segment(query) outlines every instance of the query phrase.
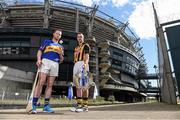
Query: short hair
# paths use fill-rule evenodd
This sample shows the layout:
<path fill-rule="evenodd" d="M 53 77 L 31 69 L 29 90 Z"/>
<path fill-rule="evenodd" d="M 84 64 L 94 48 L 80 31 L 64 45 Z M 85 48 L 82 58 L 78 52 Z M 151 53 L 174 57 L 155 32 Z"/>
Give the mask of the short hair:
<path fill-rule="evenodd" d="M 61 31 L 62 33 L 62 30 L 60 29 L 54 29 L 53 32 L 54 33 L 57 31 Z"/>
<path fill-rule="evenodd" d="M 81 32 L 78 32 L 77 35 L 80 34 L 84 35 L 83 36 L 85 35 Z"/>
<path fill-rule="evenodd" d="M 84 40 L 84 34 L 82 32 L 78 32 L 77 35 L 81 34 L 83 37 Z"/>

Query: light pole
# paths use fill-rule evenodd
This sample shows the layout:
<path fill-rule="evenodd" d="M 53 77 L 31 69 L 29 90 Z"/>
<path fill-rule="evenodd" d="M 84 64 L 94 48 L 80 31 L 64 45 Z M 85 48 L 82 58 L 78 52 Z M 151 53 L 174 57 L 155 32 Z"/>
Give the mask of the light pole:
<path fill-rule="evenodd" d="M 155 64 L 153 67 L 155 69 L 155 73 L 157 76 L 157 66 Z M 157 86 L 159 89 L 158 78 L 157 80 Z"/>
<path fill-rule="evenodd" d="M 159 99 L 160 97 L 160 85 L 159 76 L 157 79 L 157 87 L 159 91 L 159 93 L 157 93 L 157 100 L 160 101 Z M 155 65 L 152 67 L 156 70 L 155 71 L 156 76 L 158 76 L 157 66 Z M 159 95 L 158 96 L 158 94 L 159 94 Z"/>

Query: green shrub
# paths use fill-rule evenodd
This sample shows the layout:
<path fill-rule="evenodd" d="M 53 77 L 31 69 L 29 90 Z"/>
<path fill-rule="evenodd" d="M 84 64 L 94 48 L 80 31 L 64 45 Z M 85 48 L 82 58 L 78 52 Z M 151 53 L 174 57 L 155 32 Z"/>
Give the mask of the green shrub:
<path fill-rule="evenodd" d="M 96 99 L 96 101 L 100 102 L 105 100 L 105 98 L 100 96 L 97 96 Z"/>
<path fill-rule="evenodd" d="M 108 101 L 114 102 L 115 100 L 115 99 L 114 95 L 110 95 L 108 98 Z"/>

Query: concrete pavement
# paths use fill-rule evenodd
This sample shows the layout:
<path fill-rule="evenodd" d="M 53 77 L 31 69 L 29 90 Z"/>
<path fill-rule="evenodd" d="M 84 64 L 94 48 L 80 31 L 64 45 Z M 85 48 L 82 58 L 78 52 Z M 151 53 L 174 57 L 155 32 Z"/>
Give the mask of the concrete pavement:
<path fill-rule="evenodd" d="M 71 112 L 70 113 L 69 108 L 65 107 L 61 108 L 54 108 L 55 112 L 56 113 L 49 114 L 41 112 L 42 111 L 38 109 L 39 113 L 34 115 L 29 115 L 24 112 L 26 110 L 22 109 L 0 110 L 0 119 L 5 120 L 93 120 L 115 120 L 113 119 L 122 120 L 171 120 L 180 120 L 180 105 L 171 105 L 163 103 L 136 103 L 132 104 L 127 104 L 111 105 L 101 106 L 95 107 L 97 106 L 92 106 L 89 108 L 89 112 L 77 113 Z"/>

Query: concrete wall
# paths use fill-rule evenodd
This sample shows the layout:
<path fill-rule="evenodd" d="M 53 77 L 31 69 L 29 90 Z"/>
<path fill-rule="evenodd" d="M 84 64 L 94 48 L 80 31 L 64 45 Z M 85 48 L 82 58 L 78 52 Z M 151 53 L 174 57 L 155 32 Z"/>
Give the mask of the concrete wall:
<path fill-rule="evenodd" d="M 28 72 L 12 68 L 9 67 L 4 65 L 0 64 L 0 98 L 3 99 L 11 99 L 15 97 L 15 96 L 21 98 L 26 98 L 26 96 L 30 93 L 32 84 L 34 79 L 34 75 L 36 75 L 32 72 Z"/>

